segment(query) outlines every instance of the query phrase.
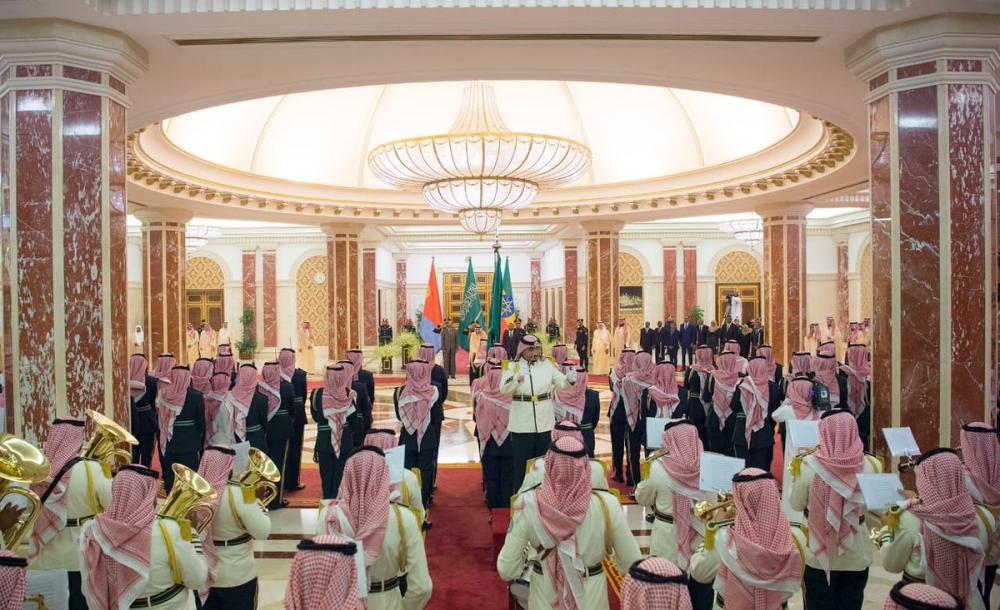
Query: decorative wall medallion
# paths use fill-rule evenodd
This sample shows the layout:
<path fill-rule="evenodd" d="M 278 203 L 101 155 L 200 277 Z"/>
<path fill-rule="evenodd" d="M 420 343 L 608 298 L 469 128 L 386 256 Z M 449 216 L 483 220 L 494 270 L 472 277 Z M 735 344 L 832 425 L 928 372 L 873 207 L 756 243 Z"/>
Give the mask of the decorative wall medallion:
<path fill-rule="evenodd" d="M 313 280 L 315 284 L 320 285 L 324 284 L 326 281 L 326 276 L 324 272 L 319 272 L 314 275 Z"/>

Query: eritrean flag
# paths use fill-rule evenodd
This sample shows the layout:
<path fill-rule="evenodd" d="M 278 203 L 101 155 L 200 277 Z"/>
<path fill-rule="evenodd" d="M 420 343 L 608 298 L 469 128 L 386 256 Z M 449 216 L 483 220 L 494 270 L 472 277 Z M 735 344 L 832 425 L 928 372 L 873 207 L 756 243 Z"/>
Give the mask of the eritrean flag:
<path fill-rule="evenodd" d="M 436 352 L 441 350 L 441 335 L 433 331 L 442 325 L 443 318 L 438 289 L 438 285 L 434 263 L 432 259 L 429 279 L 420 321 L 419 335 L 425 343 L 433 345 Z"/>

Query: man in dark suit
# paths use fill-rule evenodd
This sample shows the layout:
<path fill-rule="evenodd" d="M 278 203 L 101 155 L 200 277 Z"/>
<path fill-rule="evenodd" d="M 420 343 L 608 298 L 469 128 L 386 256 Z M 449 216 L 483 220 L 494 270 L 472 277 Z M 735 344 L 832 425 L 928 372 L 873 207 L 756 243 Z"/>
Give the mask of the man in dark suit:
<path fill-rule="evenodd" d="M 662 321 L 657 321 L 657 324 L 654 330 L 656 339 L 655 342 L 655 358 L 656 362 L 660 362 L 663 358 L 664 352 L 663 345 L 660 340 L 660 337 L 663 329 L 663 325 Z"/>
<path fill-rule="evenodd" d="M 693 348 L 697 339 L 697 333 L 696 329 L 690 322 L 688 317 L 685 317 L 683 322 L 679 330 L 679 338 L 681 350 L 681 371 L 693 363 Z"/>
<path fill-rule="evenodd" d="M 644 326 L 640 331 L 640 348 L 644 351 L 648 352 L 652 354 L 656 349 L 658 341 L 658 332 L 650 327 L 650 322 L 646 321 Z"/>
<path fill-rule="evenodd" d="M 662 348 L 666 353 L 671 363 L 677 366 L 677 355 L 680 344 L 680 334 L 676 327 L 672 318 L 668 318 L 664 327 L 660 334 L 660 341 Z"/>
<path fill-rule="evenodd" d="M 517 348 L 521 340 L 525 335 L 525 330 L 521 326 L 520 319 L 515 319 L 512 326 L 504 331 L 502 339 L 502 343 L 507 351 L 508 355 L 508 359 L 513 360 L 515 356 Z"/>

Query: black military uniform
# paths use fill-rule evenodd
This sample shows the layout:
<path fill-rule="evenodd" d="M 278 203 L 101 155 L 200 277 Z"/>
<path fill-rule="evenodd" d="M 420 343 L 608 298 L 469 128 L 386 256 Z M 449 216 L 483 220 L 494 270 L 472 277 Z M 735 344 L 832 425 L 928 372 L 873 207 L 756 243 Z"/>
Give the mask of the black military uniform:
<path fill-rule="evenodd" d="M 574 346 L 579 355 L 579 364 L 582 369 L 587 369 L 589 364 L 589 331 L 585 325 L 583 325 L 583 320 L 579 318 L 576 332 Z"/>
<path fill-rule="evenodd" d="M 310 400 L 310 409 L 312 417 L 317 426 L 317 434 L 314 451 L 319 467 L 323 499 L 331 499 L 337 497 L 345 465 L 354 448 L 361 445 L 355 442 L 360 433 L 363 439 L 363 423 L 357 406 L 363 395 L 358 393 L 355 405 L 355 411 L 346 417 L 344 427 L 341 433 L 341 441 L 339 454 L 334 454 L 330 438 L 331 428 L 323 412 L 322 404 L 324 388 L 320 387 L 313 391 Z"/>
<path fill-rule="evenodd" d="M 417 435 L 409 433 L 405 427 L 400 430 L 399 444 L 406 447 L 405 452 L 405 469 L 419 468 L 421 473 L 421 491 L 425 506 L 429 506 L 432 499 L 433 486 L 437 463 L 441 424 L 444 420 L 443 407 L 446 391 L 438 381 L 431 382 L 439 391 L 438 400 L 431 406 L 430 421 L 418 448 Z M 404 386 L 400 386 L 394 389 L 393 399 L 396 415 L 401 421 L 399 405 L 399 396 Z"/>
<path fill-rule="evenodd" d="M 268 402 L 266 396 L 258 390 L 255 390 L 248 413 L 246 420 L 246 439 L 241 439 L 249 442 L 250 446 L 265 452 L 268 452 L 267 433 L 266 429 L 267 423 Z"/>
<path fill-rule="evenodd" d="M 582 420 L 579 425 L 588 454 L 592 458 L 594 457 L 596 444 L 595 437 L 595 431 L 599 421 L 600 413 L 600 402 L 599 391 L 589 388 L 585 390 L 585 399 Z"/>
<path fill-rule="evenodd" d="M 701 375 L 689 367 L 685 372 L 684 377 L 683 387 L 679 394 L 684 404 L 685 414 L 696 426 L 703 446 L 707 448 L 706 413 L 702 400 L 702 390 Z"/>
<path fill-rule="evenodd" d="M 291 437 L 289 441 L 289 457 L 285 473 L 284 484 L 285 490 L 296 490 L 301 487 L 300 476 L 301 458 L 304 439 L 304 428 L 307 421 L 305 406 L 307 391 L 307 375 L 304 370 L 296 368 L 291 377 L 291 385 L 293 389 L 294 396 L 290 412 L 292 427 Z"/>
<path fill-rule="evenodd" d="M 730 413 L 721 427 L 719 418 L 712 404 L 712 398 L 714 394 L 716 383 L 714 377 L 709 376 L 702 390 L 701 398 L 708 406 L 705 424 L 707 442 L 705 446 L 705 450 L 723 454 L 728 456 L 735 457 L 735 452 L 733 441 L 736 419 L 735 410 Z"/>
<path fill-rule="evenodd" d="M 268 448 L 267 455 L 277 466 L 282 474 L 282 479 L 278 484 L 278 494 L 267 507 L 273 509 L 282 507 L 286 473 L 289 459 L 289 449 L 292 432 L 292 421 L 290 409 L 294 405 L 295 397 L 294 389 L 291 383 L 281 380 L 279 389 L 280 403 L 278 409 L 268 422 L 266 430 Z M 301 460 L 300 456 L 294 456 Z"/>
<path fill-rule="evenodd" d="M 758 468 L 769 472 L 773 455 L 774 435 L 775 423 L 772 417 L 773 412 L 781 405 L 781 401 L 779 388 L 773 381 L 769 381 L 769 402 L 762 429 L 752 433 L 748 446 L 745 435 L 746 417 L 742 402 L 742 394 L 739 387 L 752 381 L 748 378 L 743 378 L 738 385 L 731 402 L 731 408 L 735 414 L 733 444 L 735 457 L 746 459 L 746 468 Z"/>
<path fill-rule="evenodd" d="M 160 457 L 165 490 L 169 493 L 174 481 L 173 464 L 178 463 L 197 471 L 199 466 L 201 454 L 204 446 L 205 424 L 205 414 L 204 401 L 202 393 L 189 386 L 186 394 L 184 404 L 181 411 L 173 422 L 171 439 L 167 444 L 163 453 Z"/>
<path fill-rule="evenodd" d="M 560 328 L 558 324 L 554 322 L 550 322 L 547 326 L 546 330 L 550 341 L 558 341 L 560 337 Z"/>
<path fill-rule="evenodd" d="M 392 342 L 393 338 L 393 331 L 391 325 L 384 323 L 380 325 L 378 333 L 379 345 L 386 345 Z"/>
<path fill-rule="evenodd" d="M 152 463 L 152 457 L 158 431 L 158 418 L 155 408 L 155 404 L 157 393 L 157 379 L 147 373 L 145 379 L 145 392 L 138 400 L 130 397 L 131 431 L 138 441 L 137 445 L 132 447 L 132 462 L 150 467 Z"/>

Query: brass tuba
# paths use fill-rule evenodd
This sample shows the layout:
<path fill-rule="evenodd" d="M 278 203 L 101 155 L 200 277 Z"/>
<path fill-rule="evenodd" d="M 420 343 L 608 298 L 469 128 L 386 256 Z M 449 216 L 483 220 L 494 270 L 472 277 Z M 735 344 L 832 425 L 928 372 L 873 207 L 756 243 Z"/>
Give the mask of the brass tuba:
<path fill-rule="evenodd" d="M 14 550 L 26 534 L 32 531 L 34 524 L 41 512 L 41 502 L 37 494 L 27 488 L 12 486 L 11 483 L 35 484 L 46 480 L 50 474 L 51 469 L 45 454 L 31 443 L 10 434 L 0 434 L 0 498 L 12 495 L 19 495 L 24 497 L 29 505 L 16 524 L 3 533 L 4 548 Z"/>
<path fill-rule="evenodd" d="M 81 451 L 81 457 L 85 459 L 108 463 L 110 466 L 114 466 L 118 458 L 122 459 L 124 464 L 132 463 L 131 452 L 118 446 L 122 444 L 137 445 L 138 441 L 132 434 L 116 422 L 99 412 L 88 409 L 85 416 L 92 421 L 92 431 L 89 438 L 85 442 Z"/>
<path fill-rule="evenodd" d="M 186 539 L 190 539 L 191 515 L 200 512 L 208 513 L 206 518 L 202 519 L 195 529 L 199 535 L 209 526 L 214 518 L 216 509 L 212 501 L 218 496 L 209 482 L 193 470 L 181 464 L 174 463 L 172 468 L 175 476 L 173 487 L 163 503 L 157 517 L 177 521 L 181 526 L 182 536 Z"/>
<path fill-rule="evenodd" d="M 251 447 L 249 451 L 249 462 L 244 471 L 231 482 L 247 488 L 253 487 L 255 492 L 259 489 L 264 489 L 267 493 L 258 501 L 265 507 L 278 496 L 277 485 L 281 478 L 281 473 L 277 466 L 264 452 L 257 448 Z"/>

